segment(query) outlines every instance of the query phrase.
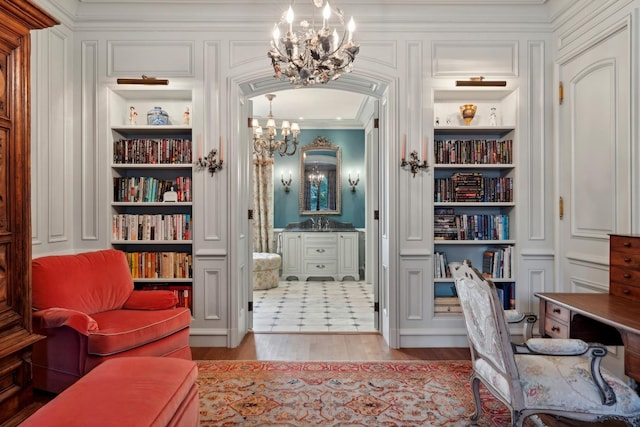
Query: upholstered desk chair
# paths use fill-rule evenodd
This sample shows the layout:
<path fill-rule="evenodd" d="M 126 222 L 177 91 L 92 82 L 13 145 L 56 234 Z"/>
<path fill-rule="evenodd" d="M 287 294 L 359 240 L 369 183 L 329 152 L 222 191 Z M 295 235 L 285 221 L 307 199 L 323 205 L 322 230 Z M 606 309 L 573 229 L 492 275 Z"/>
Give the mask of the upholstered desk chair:
<path fill-rule="evenodd" d="M 514 325 L 521 324 L 522 330 L 522 336 L 525 341 L 528 339 L 533 338 L 533 328 L 538 319 L 536 314 L 528 312 L 521 312 L 515 309 L 508 310 L 504 310 L 504 315 L 506 322 L 510 325 Z M 465 276 L 459 268 L 461 264 L 465 264 L 470 265 L 470 261 L 466 260 L 462 263 L 457 263 L 456 267 L 451 267 L 450 271 L 454 280 Z"/>
<path fill-rule="evenodd" d="M 494 285 L 470 265 L 464 264 L 458 269 L 456 284 L 469 339 L 473 369 L 471 381 L 477 410 L 471 416 L 472 425 L 476 424 L 481 414 L 479 387 L 481 383 L 510 409 L 513 426 L 522 426 L 525 419 L 541 413 L 577 420 L 588 421 L 622 420 L 631 426 L 640 426 L 640 397 L 620 379 L 600 367 L 602 357 L 607 353 L 606 347 L 598 344 L 588 344 L 581 340 L 532 338 L 520 346 L 511 343 L 504 312 Z"/>

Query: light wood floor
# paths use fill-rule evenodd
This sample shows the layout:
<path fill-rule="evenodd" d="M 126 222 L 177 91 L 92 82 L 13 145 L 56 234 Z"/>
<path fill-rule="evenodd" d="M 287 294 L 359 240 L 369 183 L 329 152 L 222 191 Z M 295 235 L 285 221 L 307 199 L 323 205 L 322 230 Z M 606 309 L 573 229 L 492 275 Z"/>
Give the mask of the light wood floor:
<path fill-rule="evenodd" d="M 456 360 L 470 360 L 470 355 L 467 348 L 414 348 L 392 349 L 387 346 L 381 335 L 377 333 L 357 334 L 291 334 L 269 333 L 248 333 L 238 348 L 228 348 L 192 347 L 192 356 L 194 360 L 284 360 L 295 361 L 318 360 Z"/>

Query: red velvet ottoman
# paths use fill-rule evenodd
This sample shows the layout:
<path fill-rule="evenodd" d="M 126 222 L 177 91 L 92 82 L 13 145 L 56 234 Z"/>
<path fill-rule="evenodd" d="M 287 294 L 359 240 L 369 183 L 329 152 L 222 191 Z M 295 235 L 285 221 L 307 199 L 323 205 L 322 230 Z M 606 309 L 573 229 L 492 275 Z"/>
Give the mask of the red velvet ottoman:
<path fill-rule="evenodd" d="M 197 364 L 193 361 L 174 358 L 148 357 L 123 357 L 105 361 L 60 394 L 23 422 L 19 427 L 101 427 L 130 426 L 141 427 L 152 426 L 157 427 L 174 426 L 189 427 L 199 425 L 199 397 L 196 383 L 197 373 Z"/>

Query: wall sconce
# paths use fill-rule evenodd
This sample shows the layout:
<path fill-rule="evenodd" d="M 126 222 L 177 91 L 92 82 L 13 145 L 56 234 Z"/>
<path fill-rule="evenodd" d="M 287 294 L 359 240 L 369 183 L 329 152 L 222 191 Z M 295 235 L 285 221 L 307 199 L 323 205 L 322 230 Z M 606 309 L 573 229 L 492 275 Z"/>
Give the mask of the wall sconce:
<path fill-rule="evenodd" d="M 289 178 L 286 180 L 285 181 L 284 174 L 285 173 L 281 173 L 281 182 L 284 187 L 285 194 L 290 192 L 290 186 L 292 182 L 292 175 L 290 170 L 289 172 Z"/>
<path fill-rule="evenodd" d="M 351 173 L 349 170 L 348 176 L 348 180 L 350 187 L 351 185 L 351 190 L 352 192 L 356 192 L 356 186 L 358 185 L 359 181 L 359 172 L 357 172 L 357 176 L 355 180 L 352 180 L 351 177 Z"/>
<path fill-rule="evenodd" d="M 410 160 L 406 162 L 406 135 L 403 135 L 401 151 L 401 167 L 404 168 L 408 166 L 408 170 L 412 173 L 414 178 L 417 173 L 420 169 L 424 169 L 428 168 L 427 159 L 427 139 L 425 136 L 423 143 L 423 161 L 421 162 L 418 156 L 417 151 L 413 150 L 410 154 Z"/>
<path fill-rule="evenodd" d="M 209 153 L 205 159 L 199 157 L 196 163 L 196 165 L 200 171 L 206 168 L 210 173 L 212 177 L 217 171 L 222 170 L 223 163 L 223 159 L 216 160 L 217 153 L 217 149 L 212 149 Z"/>
<path fill-rule="evenodd" d="M 221 135 L 220 139 L 220 156 L 219 160 L 215 159 L 218 154 L 218 150 L 212 149 L 204 159 L 202 156 L 203 148 L 201 136 L 200 134 L 198 137 L 198 143 L 197 152 L 198 158 L 196 162 L 196 166 L 199 170 L 208 169 L 212 177 L 217 171 L 222 170 L 223 166 L 223 140 Z"/>

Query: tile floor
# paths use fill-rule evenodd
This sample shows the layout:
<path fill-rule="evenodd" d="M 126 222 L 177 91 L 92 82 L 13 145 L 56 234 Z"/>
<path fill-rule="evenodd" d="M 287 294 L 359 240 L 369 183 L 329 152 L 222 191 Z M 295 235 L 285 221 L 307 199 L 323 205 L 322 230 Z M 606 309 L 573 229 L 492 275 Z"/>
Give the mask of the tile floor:
<path fill-rule="evenodd" d="M 266 290 L 255 290 L 253 296 L 253 332 L 374 332 L 373 289 L 372 284 L 361 281 L 308 281 L 304 282 L 294 281 L 280 281 L 278 287 Z"/>

